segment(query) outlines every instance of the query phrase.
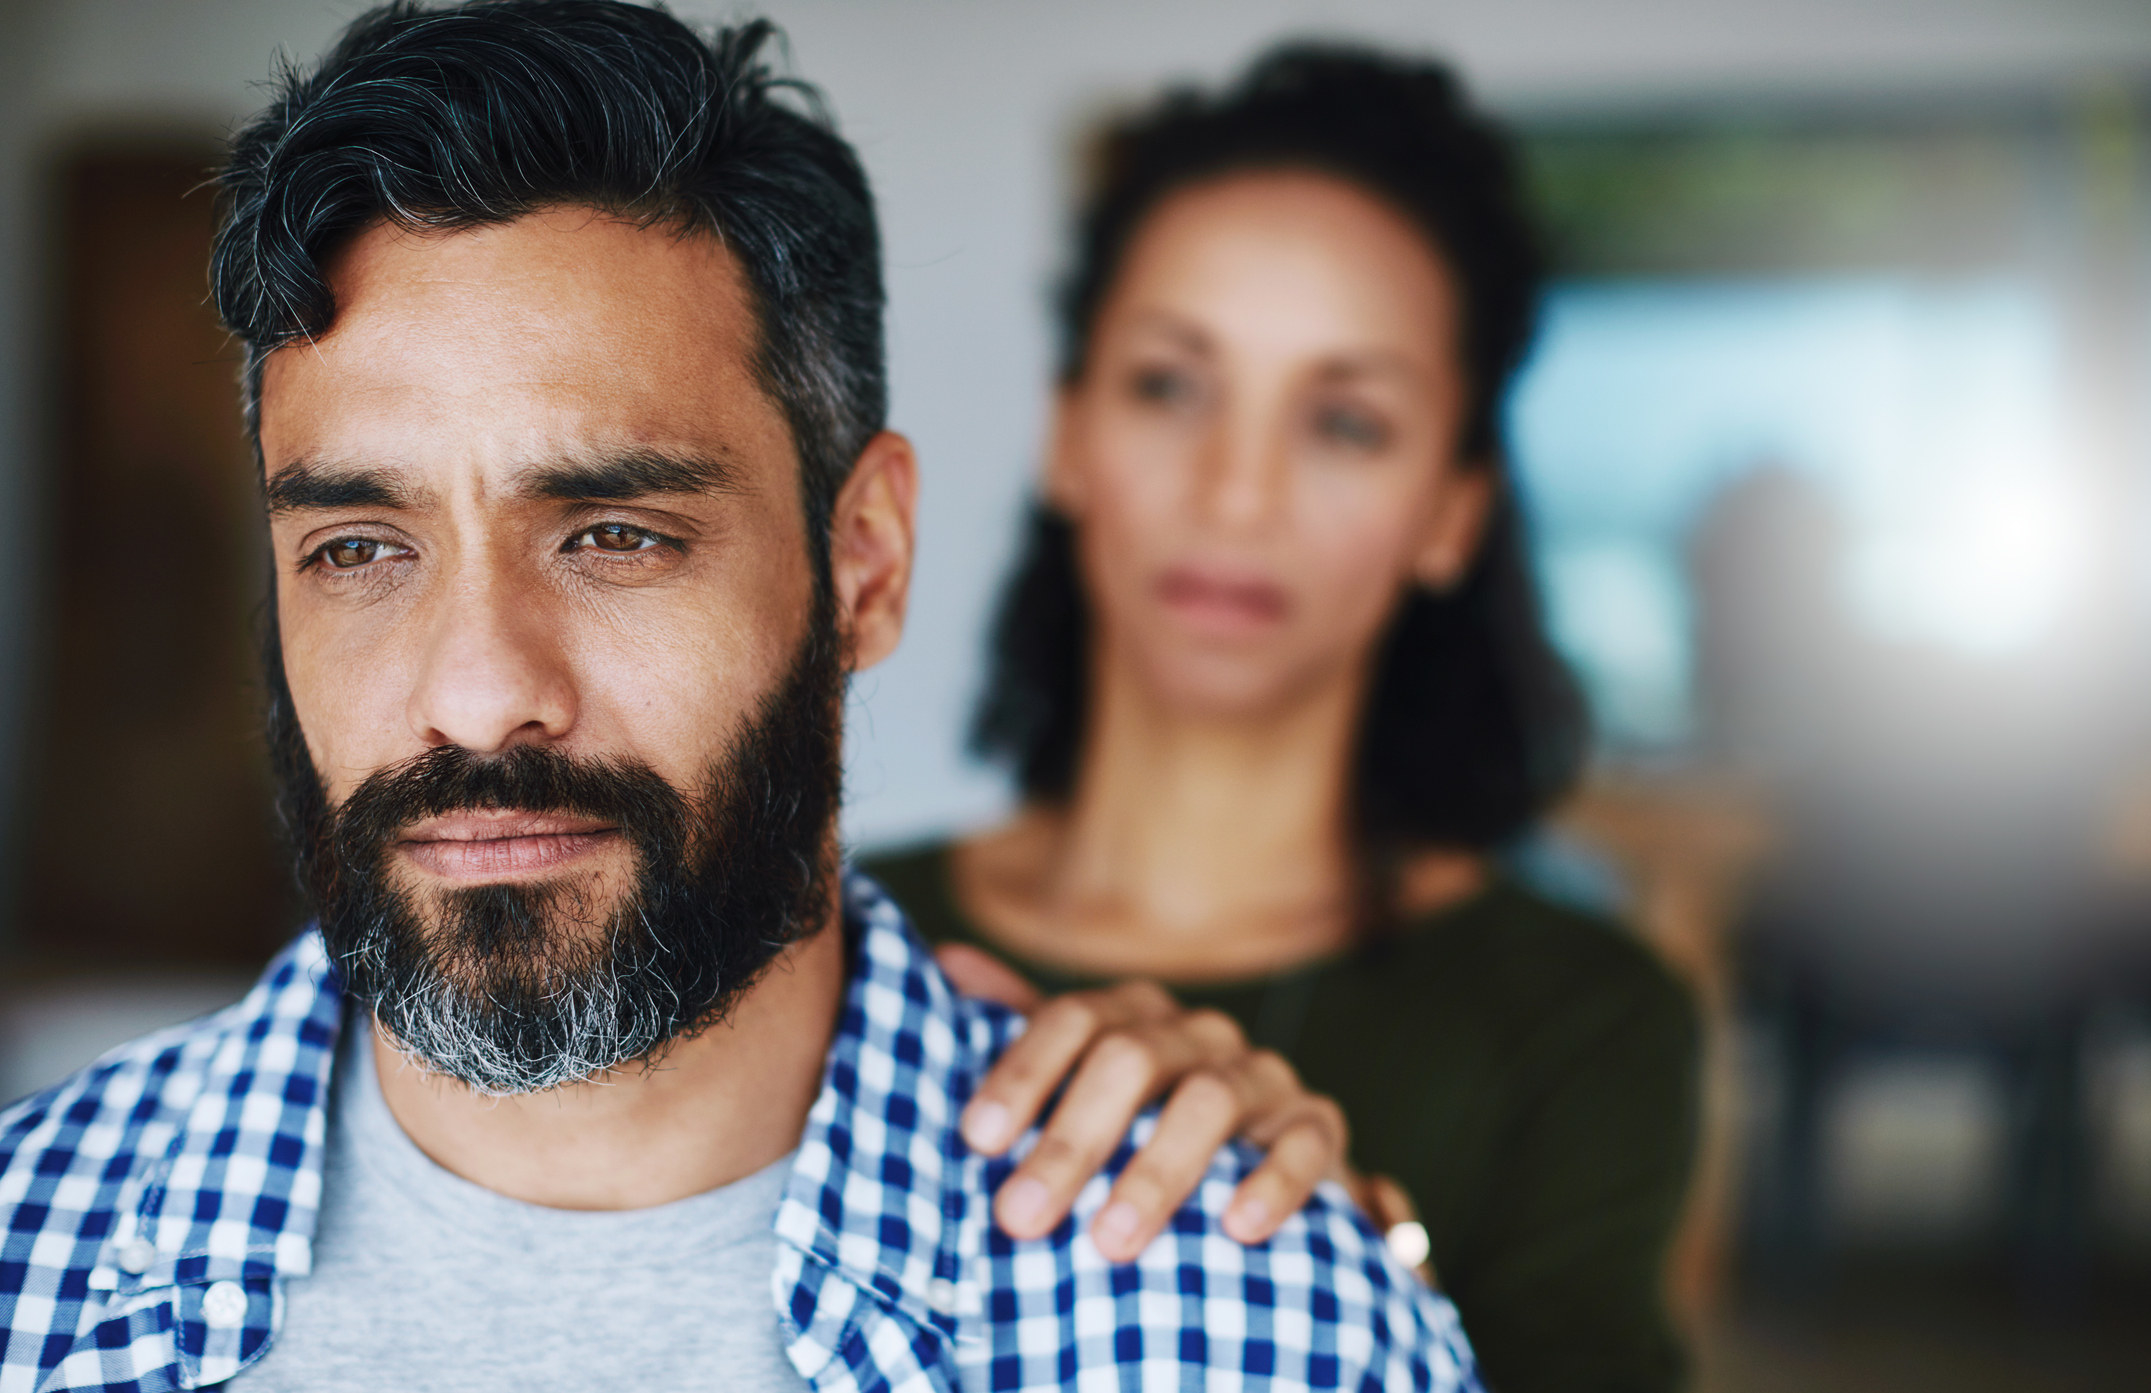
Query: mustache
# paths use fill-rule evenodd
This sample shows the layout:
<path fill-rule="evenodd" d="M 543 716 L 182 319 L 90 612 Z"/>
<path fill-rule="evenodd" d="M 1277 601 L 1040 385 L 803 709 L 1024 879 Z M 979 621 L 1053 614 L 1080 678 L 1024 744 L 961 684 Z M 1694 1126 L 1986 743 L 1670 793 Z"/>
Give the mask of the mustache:
<path fill-rule="evenodd" d="M 391 844 L 403 830 L 428 818 L 469 810 L 568 814 L 614 823 L 646 850 L 683 843 L 691 817 L 689 798 L 647 765 L 627 759 L 575 757 L 549 746 L 525 745 L 483 758 L 460 746 L 442 746 L 370 774 L 332 813 L 338 852 L 362 855 Z"/>

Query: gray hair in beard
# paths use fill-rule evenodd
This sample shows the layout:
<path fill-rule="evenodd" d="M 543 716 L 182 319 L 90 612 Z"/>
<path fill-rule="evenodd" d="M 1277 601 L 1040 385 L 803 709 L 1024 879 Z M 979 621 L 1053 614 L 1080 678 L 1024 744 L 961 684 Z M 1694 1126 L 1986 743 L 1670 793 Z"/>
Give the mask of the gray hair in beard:
<path fill-rule="evenodd" d="M 548 746 L 525 745 L 486 759 L 446 746 L 375 773 L 332 809 L 299 730 L 272 635 L 270 742 L 301 878 L 348 994 L 369 1008 L 394 1044 L 423 1066 L 488 1095 L 524 1094 L 588 1080 L 631 1062 L 654 1063 L 668 1045 L 716 1024 L 778 954 L 826 924 L 835 877 L 831 835 L 841 795 L 841 649 L 826 592 L 819 586 L 815 614 L 790 670 L 690 796 L 643 764 L 572 757 Z M 388 857 L 402 831 L 421 819 L 474 808 L 569 813 L 619 825 L 636 858 L 635 884 L 617 906 L 596 906 L 573 884 L 503 884 L 446 892 L 431 915 L 393 881 Z"/>

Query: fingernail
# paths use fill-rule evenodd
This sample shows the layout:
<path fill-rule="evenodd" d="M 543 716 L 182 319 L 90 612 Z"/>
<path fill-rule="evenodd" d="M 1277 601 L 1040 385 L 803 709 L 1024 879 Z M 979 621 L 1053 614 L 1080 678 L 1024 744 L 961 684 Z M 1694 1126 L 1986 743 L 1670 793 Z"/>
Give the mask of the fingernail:
<path fill-rule="evenodd" d="M 961 1119 L 961 1130 L 967 1143 L 977 1149 L 990 1149 L 1005 1145 L 1010 1127 L 1010 1113 L 1004 1105 L 988 1100 L 980 1100 L 972 1103 L 965 1110 Z"/>
<path fill-rule="evenodd" d="M 1030 1227 L 1043 1217 L 1050 1199 L 1046 1186 L 1036 1179 L 1025 1177 L 1011 1182 L 1001 1190 L 1001 1211 L 1005 1223 L 1026 1227 Z"/>
<path fill-rule="evenodd" d="M 1238 1240 L 1248 1238 L 1262 1231 L 1272 1218 L 1270 1206 L 1258 1198 L 1242 1198 L 1234 1201 L 1228 1208 L 1223 1222 L 1228 1234 Z"/>
<path fill-rule="evenodd" d="M 1115 1201 L 1107 1206 L 1097 1217 L 1094 1227 L 1094 1240 L 1103 1245 L 1109 1245 L 1116 1250 L 1122 1250 L 1130 1246 L 1140 1224 L 1140 1215 L 1133 1205 L 1125 1201 Z"/>

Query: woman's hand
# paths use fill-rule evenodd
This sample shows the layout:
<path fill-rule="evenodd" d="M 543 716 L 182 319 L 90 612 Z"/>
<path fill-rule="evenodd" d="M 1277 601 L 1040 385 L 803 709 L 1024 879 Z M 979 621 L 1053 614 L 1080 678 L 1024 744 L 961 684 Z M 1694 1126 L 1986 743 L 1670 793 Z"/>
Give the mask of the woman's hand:
<path fill-rule="evenodd" d="M 959 992 L 1003 1002 L 1030 1015 L 1030 1026 L 990 1071 L 959 1120 L 965 1142 L 986 1155 L 1001 1155 L 1037 1120 L 1051 1095 L 1066 1086 L 1036 1145 L 996 1194 L 995 1215 L 1001 1229 L 1020 1240 L 1048 1234 L 1067 1214 L 1077 1193 L 1118 1148 L 1139 1111 L 1161 1098 L 1166 1100 L 1155 1131 L 1121 1175 L 1091 1227 L 1092 1240 L 1108 1261 L 1132 1261 L 1194 1190 L 1218 1150 L 1237 1135 L 1266 1149 L 1265 1160 L 1239 1185 L 1223 1219 L 1224 1232 L 1242 1244 L 1265 1242 L 1326 1177 L 1357 1185 L 1345 1169 L 1348 1134 L 1342 1111 L 1328 1098 L 1306 1092 L 1290 1065 L 1274 1051 L 1253 1048 L 1232 1018 L 1212 1010 L 1187 1011 L 1155 983 L 1135 982 L 1048 999 L 992 955 L 966 945 L 947 945 L 936 956 Z"/>

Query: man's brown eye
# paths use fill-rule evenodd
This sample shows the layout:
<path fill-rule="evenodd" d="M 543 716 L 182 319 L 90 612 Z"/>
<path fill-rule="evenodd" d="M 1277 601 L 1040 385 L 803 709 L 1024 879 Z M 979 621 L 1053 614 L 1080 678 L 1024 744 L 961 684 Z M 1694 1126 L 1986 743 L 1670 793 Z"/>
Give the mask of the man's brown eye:
<path fill-rule="evenodd" d="M 378 557 L 382 549 L 380 543 L 366 538 L 346 538 L 330 543 L 324 550 L 324 556 L 334 568 L 351 569 L 366 565 Z"/>
<path fill-rule="evenodd" d="M 601 524 L 584 535 L 599 549 L 615 552 L 631 552 L 644 549 L 652 543 L 651 535 L 643 530 L 622 524 Z"/>

